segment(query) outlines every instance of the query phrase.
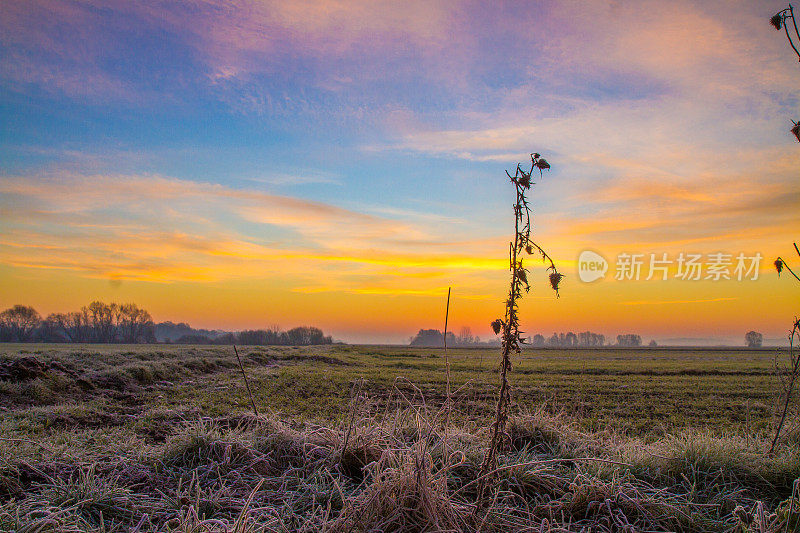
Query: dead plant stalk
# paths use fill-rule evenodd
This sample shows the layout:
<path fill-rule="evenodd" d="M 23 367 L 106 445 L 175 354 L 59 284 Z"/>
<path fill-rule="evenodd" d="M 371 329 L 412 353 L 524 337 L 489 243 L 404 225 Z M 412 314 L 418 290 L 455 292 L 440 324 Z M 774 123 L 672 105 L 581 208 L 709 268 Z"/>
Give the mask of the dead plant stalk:
<path fill-rule="evenodd" d="M 777 377 L 781 382 L 783 390 L 784 400 L 779 420 L 774 437 L 772 441 L 769 453 L 773 454 L 778 441 L 789 411 L 797 380 L 800 373 L 800 353 L 797 353 L 795 338 L 800 339 L 800 321 L 796 316 L 789 337 L 788 365 L 784 372 L 776 360 L 775 372 Z M 775 260 L 774 265 L 779 276 L 785 268 L 796 280 L 800 281 L 800 278 L 780 256 Z M 800 248 L 798 248 L 797 243 L 793 243 L 794 248 L 799 258 L 800 256 Z M 788 374 L 788 378 L 784 381 L 783 374 Z"/>
<path fill-rule="evenodd" d="M 770 23 L 777 31 L 784 30 L 787 39 L 794 53 L 798 56 L 798 60 L 800 60 L 800 34 L 793 9 L 793 7 L 790 3 L 787 7 L 770 18 Z M 792 124 L 790 131 L 797 139 L 800 143 L 800 121 L 791 120 Z M 788 21 L 792 21 L 793 33 L 790 31 Z"/>
<path fill-rule="evenodd" d="M 444 325 L 443 342 L 446 376 L 446 388 L 445 411 L 445 419 L 443 439 L 443 445 L 445 456 L 449 456 L 448 451 L 448 428 L 450 424 L 450 416 L 452 407 L 451 402 L 451 382 L 450 367 L 447 349 L 447 333 L 449 313 L 449 308 L 451 292 L 451 287 L 448 287 L 445 321 Z"/>
<path fill-rule="evenodd" d="M 259 416 L 249 384 L 249 382 L 240 357 L 236 345 L 233 345 L 234 350 L 237 358 L 240 369 L 242 373 L 245 384 L 254 414 L 257 418 Z"/>
<path fill-rule="evenodd" d="M 498 399 L 489 443 L 480 469 L 477 493 L 477 509 L 486 505 L 486 488 L 494 476 L 493 472 L 497 469 L 499 452 L 507 438 L 506 428 L 511 400 L 511 390 L 508 375 L 512 368 L 511 354 L 519 354 L 522 341 L 518 315 L 518 301 L 530 288 L 527 275 L 528 271 L 523 265 L 524 253 L 541 255 L 543 261 L 548 262 L 549 280 L 552 288 L 558 296 L 558 287 L 563 275 L 558 272 L 552 259 L 538 244 L 531 240 L 531 211 L 526 195 L 532 184 L 532 173 L 538 168 L 541 177 L 542 171 L 551 167 L 537 152 L 531 155 L 531 165 L 529 170 L 525 170 L 518 163 L 514 176 L 505 171 L 516 190 L 516 200 L 513 206 L 515 218 L 515 230 L 514 241 L 510 243 L 509 258 L 511 276 L 509 293 L 506 302 L 504 318 L 495 320 L 491 325 L 496 335 L 501 333 L 500 381 Z"/>

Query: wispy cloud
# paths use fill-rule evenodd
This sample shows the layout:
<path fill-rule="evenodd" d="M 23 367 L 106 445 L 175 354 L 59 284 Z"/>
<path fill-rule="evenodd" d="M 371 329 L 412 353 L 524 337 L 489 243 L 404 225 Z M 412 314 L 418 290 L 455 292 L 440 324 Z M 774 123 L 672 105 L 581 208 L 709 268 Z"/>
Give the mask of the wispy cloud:
<path fill-rule="evenodd" d="M 620 305 L 661 305 L 684 304 L 710 303 L 714 302 L 731 301 L 738 300 L 738 298 L 732 297 L 726 297 L 722 298 L 700 299 L 680 300 L 658 301 L 649 301 L 645 300 L 635 301 L 627 301 L 619 302 Z"/>
<path fill-rule="evenodd" d="M 330 295 L 331 308 L 392 296 L 399 320 L 419 312 L 415 305 L 454 284 L 472 304 L 472 317 L 483 317 L 491 293 L 503 298 L 509 225 L 502 171 L 538 150 L 554 165 L 534 191 L 536 234 L 570 274 L 579 250 L 589 246 L 611 257 L 616 252 L 761 251 L 766 258 L 796 237 L 800 156 L 788 131 L 789 118 L 800 118 L 796 61 L 766 21 L 775 9 L 745 0 L 610 2 L 424 2 L 192 0 L 185 2 L 12 0 L 0 3 L 0 88 L 8 98 L 2 116 L 4 173 L 0 177 L 0 266 L 26 272 L 69 273 L 70 279 L 119 279 L 231 287 L 235 282 L 280 287 L 299 301 L 313 293 L 316 303 Z M 578 304 L 531 295 L 542 320 L 592 319 L 585 305 L 604 310 L 608 302 L 654 302 L 660 299 L 609 283 L 619 294 L 597 286 L 572 285 Z M 702 306 L 716 298 L 711 286 L 701 298 L 689 283 L 663 301 Z M 655 319 L 632 303 L 614 306 L 617 324 Z M 730 307 L 746 312 L 759 303 L 757 290 L 739 288 Z M 771 304 L 763 323 L 789 307 Z M 378 304 L 360 320 L 375 326 Z M 667 312 L 671 327 L 693 327 Z"/>
<path fill-rule="evenodd" d="M 61 174 L 48 176 L 5 176 L 0 179 L 0 209 L 4 230 L 0 243 L 0 260 L 5 264 L 30 268 L 65 269 L 101 277 L 163 281 L 187 280 L 206 281 L 257 276 L 267 265 L 271 275 L 314 280 L 315 291 L 347 286 L 348 290 L 368 290 L 341 280 L 342 276 L 357 272 L 364 276 L 363 283 L 371 283 L 377 270 L 384 270 L 383 277 L 401 282 L 405 275 L 422 271 L 435 272 L 503 270 L 503 262 L 456 253 L 446 244 L 439 253 L 421 252 L 416 247 L 434 238 L 427 229 L 412 222 L 366 214 L 323 203 L 243 189 L 156 176 L 118 176 Z M 326 265 L 346 265 L 337 272 L 326 270 Z"/>

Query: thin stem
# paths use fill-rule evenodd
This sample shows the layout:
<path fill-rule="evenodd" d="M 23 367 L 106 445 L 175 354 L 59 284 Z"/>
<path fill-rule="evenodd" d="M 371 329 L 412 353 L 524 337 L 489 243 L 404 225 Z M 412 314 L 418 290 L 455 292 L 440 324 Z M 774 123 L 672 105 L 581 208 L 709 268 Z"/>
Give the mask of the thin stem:
<path fill-rule="evenodd" d="M 791 18 L 792 20 L 796 35 L 800 41 L 800 33 L 798 33 L 798 29 L 794 18 L 792 5 L 790 4 L 788 9 L 781 12 L 783 19 L 783 26 L 788 41 L 790 45 L 800 60 L 800 53 L 794 43 L 788 29 L 787 19 Z M 788 11 L 790 15 L 786 15 L 786 11 Z"/>
<path fill-rule="evenodd" d="M 444 436 L 443 443 L 445 454 L 447 454 L 448 438 L 448 427 L 450 422 L 451 406 L 451 383 L 450 366 L 447 349 L 447 334 L 449 314 L 449 308 L 451 291 L 451 287 L 448 287 L 445 321 L 443 339 L 444 353 L 446 372 L 446 389 L 445 412 L 445 417 Z M 449 464 L 449 455 L 447 461 Z"/>
<path fill-rule="evenodd" d="M 348 446 L 351 433 L 353 429 L 355 421 L 356 411 L 361 391 L 364 382 L 363 378 L 358 381 L 358 388 L 355 389 L 355 383 L 351 389 L 351 390 L 356 389 L 356 394 L 352 397 L 351 404 L 350 417 L 347 430 L 343 440 L 342 450 L 340 456 L 340 461 L 344 460 L 344 456 Z"/>
<path fill-rule="evenodd" d="M 799 281 L 800 281 L 800 277 L 796 274 L 781 257 L 778 257 L 777 260 L 781 261 L 782 265 L 782 267 L 789 271 L 792 276 Z"/>
<path fill-rule="evenodd" d="M 246 373 L 245 372 L 242 362 L 237 350 L 236 345 L 233 345 L 234 349 L 244 380 L 249 397 L 255 416 L 259 416 L 251 391 Z"/>
<path fill-rule="evenodd" d="M 794 350 L 794 338 L 800 327 L 800 321 L 796 320 L 793 327 L 790 337 L 790 343 L 789 352 L 791 368 L 791 372 L 785 394 L 786 394 L 781 416 L 769 453 L 772 454 L 774 451 L 786 418 L 795 383 L 800 367 L 800 353 L 795 357 Z"/>
<path fill-rule="evenodd" d="M 800 31 L 798 31 L 798 27 L 793 12 L 793 8 L 791 4 L 789 4 L 789 10 L 790 14 L 798 41 L 800 42 Z M 786 25 L 784 20 L 784 26 Z M 797 52 L 797 50 L 795 47 L 795 51 Z"/>

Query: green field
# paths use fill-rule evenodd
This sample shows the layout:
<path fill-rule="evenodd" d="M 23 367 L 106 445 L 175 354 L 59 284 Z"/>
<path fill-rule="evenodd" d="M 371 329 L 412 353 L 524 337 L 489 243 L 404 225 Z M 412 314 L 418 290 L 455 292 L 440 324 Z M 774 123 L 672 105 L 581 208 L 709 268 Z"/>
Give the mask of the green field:
<path fill-rule="evenodd" d="M 232 346 L 7 344 L 0 347 L 0 376 L 18 373 L 0 383 L 0 503 L 0 530 L 39 531 L 128 531 L 140 524 L 140 531 L 366 531 L 381 520 L 385 531 L 472 530 L 470 496 L 496 399 L 498 350 L 449 349 L 453 410 L 445 412 L 446 375 L 444 350 L 384 346 L 238 347 L 260 416 L 255 418 Z M 486 531 L 510 531 L 547 522 L 550 531 L 621 531 L 626 522 L 639 531 L 736 531 L 738 505 L 748 512 L 761 500 L 786 525 L 785 503 L 800 472 L 796 419 L 774 457 L 765 455 L 774 423 L 776 350 L 643 349 L 555 350 L 526 350 L 516 359 L 512 377 L 514 405 L 509 445 L 501 462 L 529 466 L 505 472 L 485 526 Z M 461 466 L 443 468 L 452 460 L 443 437 L 446 420 Z M 418 493 L 420 471 L 430 478 L 424 485 L 432 494 Z M 619 495 L 639 503 L 625 507 Z M 593 499 L 614 501 L 602 508 Z M 247 523 L 237 530 L 236 517 Z M 402 493 L 410 502 L 394 501 Z M 577 456 L 596 459 L 573 462 Z"/>
<path fill-rule="evenodd" d="M 560 350 L 526 350 L 516 359 L 512 377 L 514 399 L 522 412 L 544 408 L 553 413 L 565 412 L 591 430 L 610 426 L 646 435 L 688 426 L 755 432 L 771 428 L 777 381 L 773 372 L 777 350 L 643 349 Z M 215 416 L 249 409 L 249 402 L 232 347 L 145 345 L 8 345 L 0 347 L 0 357 L 9 359 L 31 355 L 44 362 L 56 361 L 73 374 L 55 370 L 38 379 L 17 383 L 0 383 L 0 405 L 21 416 L 31 407 L 67 405 L 110 416 L 164 409 Z M 423 394 L 426 402 L 435 404 L 443 402 L 446 380 L 443 350 L 400 347 L 334 345 L 327 347 L 239 347 L 258 408 L 295 419 L 337 420 L 348 407 L 352 386 L 358 385 L 374 410 L 390 408 L 400 394 Z M 496 389 L 498 349 L 450 349 L 449 354 L 455 411 L 461 416 L 478 420 L 491 414 Z"/>

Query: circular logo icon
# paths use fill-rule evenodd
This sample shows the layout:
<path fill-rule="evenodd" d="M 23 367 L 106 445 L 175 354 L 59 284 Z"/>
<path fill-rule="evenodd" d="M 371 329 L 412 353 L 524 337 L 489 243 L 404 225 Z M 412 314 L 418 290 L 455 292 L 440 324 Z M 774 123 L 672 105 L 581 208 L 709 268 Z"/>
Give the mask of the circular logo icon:
<path fill-rule="evenodd" d="M 579 279 L 583 282 L 590 283 L 603 278 L 608 270 L 608 263 L 604 257 L 593 251 L 589 250 L 585 250 L 580 253 L 578 261 L 578 269 Z"/>

